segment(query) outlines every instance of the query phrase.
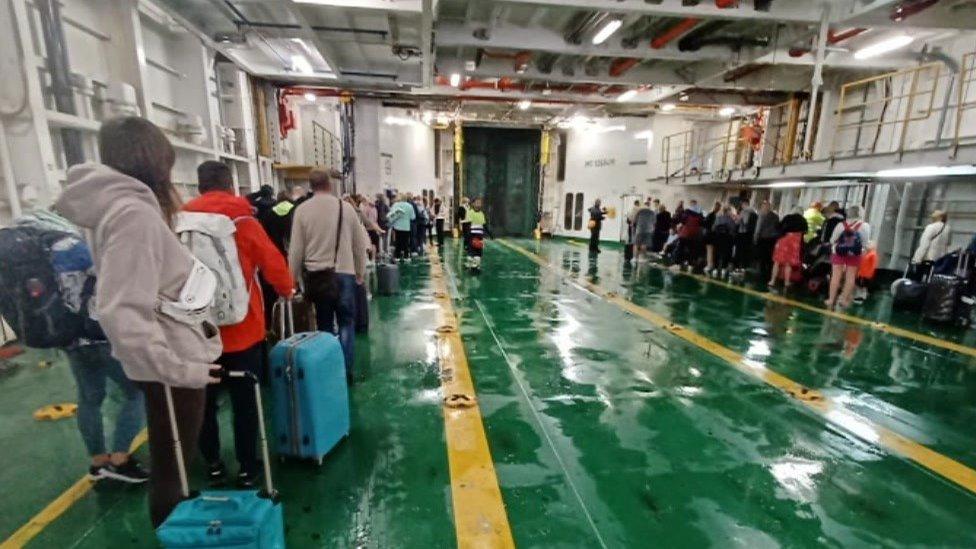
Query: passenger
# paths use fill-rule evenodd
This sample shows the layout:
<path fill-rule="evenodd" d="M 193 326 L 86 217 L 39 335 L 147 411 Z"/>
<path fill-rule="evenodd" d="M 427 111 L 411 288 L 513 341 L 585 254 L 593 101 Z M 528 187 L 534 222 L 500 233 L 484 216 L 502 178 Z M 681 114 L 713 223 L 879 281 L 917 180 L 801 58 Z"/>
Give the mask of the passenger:
<path fill-rule="evenodd" d="M 468 233 L 470 225 L 467 221 L 467 212 L 470 207 L 470 203 L 468 197 L 462 197 L 456 212 L 457 216 L 457 221 L 460 231 L 464 248 L 466 251 L 469 243 Z"/>
<path fill-rule="evenodd" d="M 676 263 L 695 266 L 701 254 L 699 251 L 701 239 L 701 230 L 702 218 L 700 211 L 696 211 L 697 205 L 696 201 L 692 200 L 687 208 L 683 212 L 677 228 L 678 236 L 678 246 L 676 256 Z"/>
<path fill-rule="evenodd" d="M 663 204 L 659 200 L 655 199 L 652 203 L 652 207 L 656 210 L 655 226 L 654 233 L 652 250 L 656 253 L 662 253 L 671 232 L 671 215 Z"/>
<path fill-rule="evenodd" d="M 308 177 L 314 196 L 296 209 L 288 257 L 291 273 L 296 280 L 303 280 L 306 293 L 315 306 L 318 329 L 337 334 L 343 350 L 348 383 L 353 382 L 356 286 L 364 284 L 368 238 L 354 208 L 338 199 L 333 193 L 332 180 L 325 171 L 313 170 Z"/>
<path fill-rule="evenodd" d="M 871 228 L 868 223 L 860 219 L 860 206 L 849 206 L 847 219 L 836 224 L 830 239 L 832 250 L 831 262 L 832 268 L 829 290 L 829 296 L 824 304 L 830 309 L 839 304 L 843 308 L 848 307 L 852 301 L 856 277 L 865 251 L 866 245 L 870 240 L 871 234 Z M 838 304 L 838 293 L 840 293 L 840 300 Z"/>
<path fill-rule="evenodd" d="M 867 252 L 864 256 L 858 271 L 854 303 L 859 304 L 864 303 L 873 284 L 876 273 L 878 259 L 876 249 L 876 243 L 873 241 L 867 244 Z"/>
<path fill-rule="evenodd" d="M 732 255 L 734 232 L 736 228 L 735 213 L 731 206 L 726 205 L 722 209 L 721 213 L 716 216 L 712 231 L 712 243 L 714 250 L 714 262 L 712 271 L 709 274 L 714 277 L 724 279 L 727 277 Z"/>
<path fill-rule="evenodd" d="M 703 241 L 706 251 L 706 263 L 705 270 L 706 274 L 711 274 L 715 267 L 713 234 L 714 226 L 717 216 L 721 213 L 722 207 L 721 202 L 717 201 L 713 204 L 713 208 L 706 216 L 703 223 L 704 238 Z"/>
<path fill-rule="evenodd" d="M 433 206 L 433 214 L 435 218 L 435 229 L 437 240 L 437 244 L 439 248 L 443 249 L 444 245 L 445 233 L 446 207 L 445 209 L 440 198 L 435 198 Z"/>
<path fill-rule="evenodd" d="M 382 237 L 384 232 L 379 223 L 377 210 L 373 202 L 369 201 L 366 197 L 358 194 L 357 199 L 359 211 L 370 240 L 372 252 L 376 261 L 382 250 Z"/>
<path fill-rule="evenodd" d="M 755 252 L 760 274 L 760 280 L 765 280 L 771 273 L 773 262 L 773 251 L 780 236 L 780 220 L 778 214 L 772 210 L 770 202 L 765 200 L 760 203 L 759 215 L 755 233 Z"/>
<path fill-rule="evenodd" d="M 390 229 L 387 217 L 389 213 L 390 206 L 387 198 L 384 193 L 377 193 L 375 199 L 374 204 L 376 209 L 377 223 L 382 232 L 384 237 Z"/>
<path fill-rule="evenodd" d="M 685 208 L 683 200 L 679 200 L 671 218 L 671 228 L 677 229 L 679 223 L 683 216 Z"/>
<path fill-rule="evenodd" d="M 758 221 L 758 214 L 751 208 L 748 200 L 741 200 L 738 211 L 736 230 L 734 238 L 734 252 L 733 263 L 736 270 L 743 271 L 750 266 L 752 259 L 752 253 L 755 234 Z"/>
<path fill-rule="evenodd" d="M 783 217 L 779 228 L 782 235 L 776 242 L 772 258 L 773 264 L 768 287 L 773 288 L 782 269 L 785 288 L 789 288 L 792 283 L 793 270 L 802 268 L 802 260 L 803 236 L 808 232 L 808 225 L 801 207 L 795 207 L 791 213 Z"/>
<path fill-rule="evenodd" d="M 804 212 L 803 216 L 807 223 L 808 229 L 804 237 L 804 242 L 809 243 L 816 239 L 825 220 L 825 218 L 822 212 L 823 206 L 820 201 L 816 201 Z"/>
<path fill-rule="evenodd" d="M 219 382 L 219 367 L 213 363 L 221 353 L 219 333 L 214 325 L 191 314 L 182 315 L 175 309 L 164 306 L 178 300 L 184 288 L 192 288 L 195 259 L 172 231 L 171 223 L 179 208 L 178 195 L 169 177 L 176 155 L 166 135 L 148 120 L 135 117 L 122 117 L 103 122 L 98 134 L 98 149 L 102 164 L 81 164 L 68 169 L 68 186 L 55 206 L 70 221 L 93 232 L 92 244 L 97 268 L 97 312 L 100 323 L 126 375 L 145 392 L 151 467 L 149 506 L 153 527 L 160 525 L 183 496 L 176 460 L 164 384 L 172 387 L 172 403 L 183 445 L 184 460 L 189 464 L 196 451 L 205 405 L 205 385 Z"/>
<path fill-rule="evenodd" d="M 825 220 L 822 227 L 820 240 L 822 245 L 827 246 L 831 244 L 831 238 L 834 233 L 835 228 L 845 220 L 845 216 L 837 201 L 831 201 L 824 210 Z"/>
<path fill-rule="evenodd" d="M 272 287 L 278 296 L 290 298 L 294 292 L 294 284 L 284 257 L 255 218 L 251 216 L 252 209 L 248 201 L 235 195 L 232 174 L 227 165 L 217 161 L 206 161 L 197 167 L 199 197 L 184 205 L 183 211 L 224 215 L 234 221 L 236 229 L 234 236 L 241 269 L 250 287 L 248 311 L 243 321 L 237 324 L 219 327 L 224 351 L 216 362 L 227 371 L 243 371 L 261 378 L 266 330 L 264 304 L 261 291 L 255 283 L 253 273 L 259 273 Z M 235 453 L 238 463 L 237 487 L 247 489 L 254 488 L 261 470 L 257 454 L 258 426 L 258 411 L 252 385 L 237 379 L 227 379 L 220 383 L 208 385 L 206 392 L 206 404 L 199 441 L 200 450 L 207 464 L 209 481 L 214 487 L 226 483 L 227 469 L 222 460 L 218 419 L 218 400 L 222 390 L 229 392 L 233 419 Z"/>
<path fill-rule="evenodd" d="M 600 235 L 603 220 L 606 216 L 607 210 L 601 206 L 601 199 L 596 199 L 593 206 L 589 210 L 589 214 L 590 218 L 588 223 L 588 227 L 590 231 L 589 250 L 592 253 L 600 253 L 599 245 Z"/>
<path fill-rule="evenodd" d="M 656 218 L 656 213 L 652 210 L 648 201 L 635 212 L 633 226 L 634 233 L 635 261 L 640 262 L 646 261 L 648 252 L 653 246 L 654 233 Z"/>
<path fill-rule="evenodd" d="M 426 241 L 432 244 L 434 240 L 434 217 L 432 209 L 432 205 L 429 200 L 425 198 L 423 201 L 423 207 L 427 221 L 425 226 L 426 232 Z"/>
<path fill-rule="evenodd" d="M 418 256 L 423 255 L 424 238 L 425 230 L 425 221 L 419 197 L 414 197 L 411 195 L 409 201 L 410 206 L 413 208 L 415 216 L 411 221 L 411 247 L 412 255 Z"/>
<path fill-rule="evenodd" d="M 276 203 L 274 192 L 273 188 L 269 185 L 262 185 L 259 190 L 251 193 L 246 196 L 247 200 L 255 208 L 255 215 L 258 219 L 267 214 Z"/>
<path fill-rule="evenodd" d="M 482 202 L 481 198 L 476 198 L 467 212 L 467 220 L 470 225 L 470 237 L 471 241 L 466 259 L 466 263 L 469 268 L 480 269 L 483 254 L 484 240 L 490 234 L 487 221 L 484 213 L 482 210 Z"/>
<path fill-rule="evenodd" d="M 405 196 L 403 197 L 397 197 L 388 214 L 388 218 L 394 232 L 394 242 L 395 258 L 404 261 L 410 261 L 412 236 L 411 229 L 411 223 L 414 219 L 415 211 Z"/>
<path fill-rule="evenodd" d="M 627 214 L 626 218 L 627 228 L 627 243 L 633 245 L 635 244 L 634 219 L 641 206 L 640 200 L 635 200 L 631 209 Z"/>
<path fill-rule="evenodd" d="M 932 222 L 927 225 L 922 233 L 918 247 L 912 257 L 912 262 L 916 264 L 921 264 L 927 262 L 933 262 L 947 254 L 951 235 L 951 228 L 947 223 L 947 214 L 941 210 L 935 210 L 931 215 Z"/>
<path fill-rule="evenodd" d="M 72 373 L 76 381 L 78 398 L 77 419 L 78 428 L 91 460 L 88 477 L 92 480 L 109 479 L 138 485 L 149 480 L 149 475 L 130 452 L 132 442 L 142 428 L 145 421 L 144 398 L 138 387 L 126 376 L 122 366 L 111 354 L 109 342 L 81 340 L 64 350 Z M 110 379 L 120 389 L 124 399 L 116 416 L 111 451 L 107 449 L 103 425 L 102 406 L 106 396 L 106 382 Z"/>

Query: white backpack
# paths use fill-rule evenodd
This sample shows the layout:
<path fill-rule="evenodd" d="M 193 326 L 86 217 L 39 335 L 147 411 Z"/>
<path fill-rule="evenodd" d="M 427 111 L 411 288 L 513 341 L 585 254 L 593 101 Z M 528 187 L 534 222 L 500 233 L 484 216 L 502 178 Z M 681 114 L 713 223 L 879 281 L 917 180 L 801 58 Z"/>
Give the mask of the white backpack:
<path fill-rule="evenodd" d="M 175 222 L 175 230 L 183 244 L 204 264 L 213 272 L 217 280 L 216 289 L 211 309 L 215 323 L 219 326 L 235 325 L 243 321 L 247 315 L 250 299 L 249 284 L 242 270 L 235 239 L 236 221 L 222 214 L 191 212 L 182 212 L 177 215 Z"/>

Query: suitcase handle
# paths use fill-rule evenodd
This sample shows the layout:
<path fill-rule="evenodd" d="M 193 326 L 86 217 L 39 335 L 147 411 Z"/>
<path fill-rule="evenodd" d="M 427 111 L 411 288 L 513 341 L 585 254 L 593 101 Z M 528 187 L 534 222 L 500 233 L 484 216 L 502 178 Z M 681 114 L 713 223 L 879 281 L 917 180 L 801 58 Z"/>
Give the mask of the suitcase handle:
<path fill-rule="evenodd" d="M 255 390 L 256 405 L 258 410 L 259 432 L 259 441 L 262 453 L 265 485 L 264 496 L 273 499 L 277 499 L 277 493 L 274 488 L 271 473 L 270 458 L 266 432 L 266 424 L 259 381 L 253 373 L 242 371 L 224 371 L 224 377 L 238 379 L 245 379 L 252 382 Z M 188 499 L 190 494 L 183 452 L 182 444 L 176 422 L 175 409 L 171 386 L 164 385 L 164 391 L 171 432 L 173 438 L 176 462 L 178 470 L 181 492 L 184 499 Z"/>
<path fill-rule="evenodd" d="M 282 312 L 280 320 L 280 331 L 282 340 L 286 339 L 294 335 L 295 331 L 294 324 L 294 319 L 293 298 L 280 298 L 275 307 L 282 307 Z"/>

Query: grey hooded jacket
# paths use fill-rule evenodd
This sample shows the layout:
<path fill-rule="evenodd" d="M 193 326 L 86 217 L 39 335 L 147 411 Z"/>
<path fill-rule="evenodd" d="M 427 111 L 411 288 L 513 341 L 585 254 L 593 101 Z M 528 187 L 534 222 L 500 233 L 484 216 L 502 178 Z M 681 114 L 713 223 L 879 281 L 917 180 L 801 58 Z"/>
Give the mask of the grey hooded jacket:
<path fill-rule="evenodd" d="M 176 301 L 193 265 L 194 259 L 163 219 L 157 199 L 147 186 L 104 165 L 89 163 L 72 167 L 67 174 L 68 185 L 54 207 L 66 218 L 88 231 L 97 273 L 97 317 L 112 346 L 113 355 L 121 362 L 127 377 L 135 381 L 158 382 L 177 387 L 199 388 L 207 385 L 213 361 L 221 354 L 222 348 L 218 330 L 207 322 L 191 324 L 175 320 L 158 312 L 160 300 Z"/>

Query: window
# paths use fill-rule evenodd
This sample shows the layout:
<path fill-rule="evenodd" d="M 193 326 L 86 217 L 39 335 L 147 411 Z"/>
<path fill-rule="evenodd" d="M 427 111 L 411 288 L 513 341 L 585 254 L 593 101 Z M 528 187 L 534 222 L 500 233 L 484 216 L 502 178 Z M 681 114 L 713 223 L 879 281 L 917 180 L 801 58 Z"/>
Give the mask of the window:
<path fill-rule="evenodd" d="M 574 199 L 573 193 L 566 193 L 565 197 L 564 214 L 564 229 L 568 231 L 568 230 L 572 230 L 573 220 L 574 207 L 573 206 L 574 202 L 573 197 Z"/>
<path fill-rule="evenodd" d="M 583 223 L 584 197 L 583 193 L 576 193 L 575 201 L 574 216 L 574 230 L 578 231 L 582 229 Z"/>

